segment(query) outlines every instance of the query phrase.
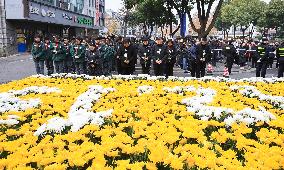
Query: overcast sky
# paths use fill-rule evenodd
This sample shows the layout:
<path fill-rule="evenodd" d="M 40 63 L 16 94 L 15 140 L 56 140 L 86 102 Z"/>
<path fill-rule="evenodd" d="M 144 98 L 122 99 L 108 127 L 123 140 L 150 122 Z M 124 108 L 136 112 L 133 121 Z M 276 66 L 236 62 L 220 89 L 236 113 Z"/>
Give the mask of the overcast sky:
<path fill-rule="evenodd" d="M 122 0 L 105 0 L 106 4 L 106 9 L 111 9 L 115 11 L 116 11 L 121 8 L 122 8 L 123 4 L 122 6 Z"/>
<path fill-rule="evenodd" d="M 122 0 L 106 0 L 106 9 L 111 9 L 115 11 L 116 11 L 121 8 L 122 8 Z M 268 2 L 271 0 L 264 0 L 262 1 Z"/>

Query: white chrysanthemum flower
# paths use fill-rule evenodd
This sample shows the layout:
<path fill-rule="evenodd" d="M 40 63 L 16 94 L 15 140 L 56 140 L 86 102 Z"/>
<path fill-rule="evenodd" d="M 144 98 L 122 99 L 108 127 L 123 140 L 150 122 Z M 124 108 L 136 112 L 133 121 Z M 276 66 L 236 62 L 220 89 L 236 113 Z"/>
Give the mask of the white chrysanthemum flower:
<path fill-rule="evenodd" d="M 151 86 L 147 86 L 145 85 L 143 86 L 139 86 L 137 90 L 140 95 L 144 94 L 148 94 L 152 92 L 154 89 L 155 88 Z"/>
<path fill-rule="evenodd" d="M 103 93 L 108 93 L 113 92 L 116 90 L 113 88 L 104 88 L 101 86 L 89 86 L 89 89 L 84 93 L 79 96 L 71 107 L 69 112 L 68 115 L 68 119 L 58 118 L 58 117 L 50 119 L 46 124 L 42 126 L 36 131 L 34 135 L 37 136 L 45 134 L 47 132 L 56 133 L 60 133 L 64 130 L 66 126 L 70 126 L 72 132 L 75 132 L 79 130 L 87 124 L 92 123 L 90 124 L 102 125 L 104 122 L 104 118 L 109 117 L 110 117 L 113 111 L 114 110 L 110 110 L 96 113 L 92 112 L 92 107 L 94 102 L 97 102 Z"/>

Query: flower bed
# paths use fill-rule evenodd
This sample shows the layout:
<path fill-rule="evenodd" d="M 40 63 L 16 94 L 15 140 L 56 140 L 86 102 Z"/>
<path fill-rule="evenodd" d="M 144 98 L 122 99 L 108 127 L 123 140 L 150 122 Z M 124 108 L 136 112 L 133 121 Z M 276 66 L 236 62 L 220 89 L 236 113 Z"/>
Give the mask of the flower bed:
<path fill-rule="evenodd" d="M 0 169 L 27 169 L 31 168 L 42 169 L 114 169 L 196 169 L 213 168 L 232 169 L 243 168 L 284 169 L 284 79 L 249 79 L 237 80 L 207 77 L 202 79 L 170 77 L 167 81 L 164 77 L 150 77 L 145 75 L 131 76 L 96 77 L 60 74 L 49 77 L 41 76 L 35 76 L 6 84 L 0 85 Z"/>

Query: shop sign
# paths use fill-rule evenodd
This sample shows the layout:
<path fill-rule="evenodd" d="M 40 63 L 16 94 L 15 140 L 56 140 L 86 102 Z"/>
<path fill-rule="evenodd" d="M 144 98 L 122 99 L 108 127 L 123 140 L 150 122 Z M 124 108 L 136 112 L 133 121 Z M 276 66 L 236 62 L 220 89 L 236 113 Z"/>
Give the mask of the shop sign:
<path fill-rule="evenodd" d="M 45 11 L 45 8 L 44 10 L 43 8 L 41 13 L 43 17 L 48 16 L 46 17 L 55 18 L 55 13 L 49 10 Z"/>
<path fill-rule="evenodd" d="M 88 19 L 83 17 L 71 16 L 66 13 L 63 13 L 62 16 L 64 19 L 69 20 L 82 25 L 87 25 L 91 26 L 93 25 L 93 21 L 92 19 Z"/>
<path fill-rule="evenodd" d="M 77 17 L 77 22 L 80 24 L 84 25 L 88 25 L 92 26 L 93 25 L 93 21 L 90 19 L 89 19 L 82 17 Z"/>
<path fill-rule="evenodd" d="M 35 14 L 39 15 L 40 13 L 40 9 L 36 7 L 30 6 L 30 14 Z"/>
<path fill-rule="evenodd" d="M 68 15 L 67 13 L 63 13 L 62 16 L 63 18 L 69 20 L 73 20 L 73 17 Z"/>
<path fill-rule="evenodd" d="M 99 10 L 100 12 L 99 7 L 100 3 L 99 0 L 97 0 L 96 3 L 96 25 L 99 25 L 100 15 L 99 14 Z"/>
<path fill-rule="evenodd" d="M 41 14 L 44 18 L 45 17 L 55 18 L 55 12 L 54 12 L 50 10 L 45 10 L 43 7 L 40 12 L 40 8 L 32 6 L 30 6 L 30 14 L 34 14 L 39 15 Z"/>

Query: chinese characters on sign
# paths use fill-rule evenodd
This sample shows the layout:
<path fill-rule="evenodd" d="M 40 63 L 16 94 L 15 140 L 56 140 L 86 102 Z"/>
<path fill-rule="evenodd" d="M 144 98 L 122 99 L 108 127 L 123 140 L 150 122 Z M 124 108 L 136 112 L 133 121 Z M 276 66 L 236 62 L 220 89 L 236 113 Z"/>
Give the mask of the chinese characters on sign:
<path fill-rule="evenodd" d="M 39 8 L 31 6 L 30 7 L 30 14 L 35 14 L 39 15 L 40 14 L 39 9 Z"/>
<path fill-rule="evenodd" d="M 87 25 L 91 26 L 93 25 L 93 21 L 90 19 L 88 19 L 83 17 L 71 16 L 66 13 L 64 13 L 63 12 L 62 17 L 67 20 L 72 20 L 76 23 L 83 25 Z"/>
<path fill-rule="evenodd" d="M 41 10 L 41 14 L 43 17 L 47 17 L 46 16 L 51 18 L 55 18 L 55 12 L 51 11 L 52 10 L 48 10 L 46 11 L 43 7 Z M 40 15 L 40 9 L 38 7 L 30 6 L 30 14 L 33 14 Z"/>

